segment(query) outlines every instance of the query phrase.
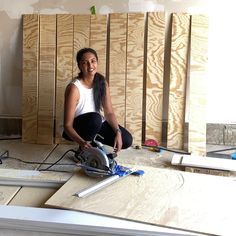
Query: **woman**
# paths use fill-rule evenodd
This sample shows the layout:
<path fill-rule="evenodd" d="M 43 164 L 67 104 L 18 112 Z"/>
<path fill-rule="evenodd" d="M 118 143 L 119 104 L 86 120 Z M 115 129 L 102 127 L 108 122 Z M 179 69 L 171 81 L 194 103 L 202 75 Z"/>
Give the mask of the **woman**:
<path fill-rule="evenodd" d="M 98 58 L 96 51 L 91 48 L 84 48 L 77 52 L 76 60 L 80 71 L 79 75 L 67 87 L 65 93 L 64 122 L 64 128 L 63 137 L 68 140 L 72 140 L 78 143 L 82 150 L 91 147 L 91 142 L 94 138 L 96 134 L 100 134 L 104 139 L 97 139 L 106 145 L 113 146 L 115 153 L 132 145 L 132 136 L 124 127 L 119 126 L 115 115 L 112 106 L 108 83 L 102 75 L 97 72 Z M 103 108 L 105 120 L 101 116 L 100 112 Z"/>

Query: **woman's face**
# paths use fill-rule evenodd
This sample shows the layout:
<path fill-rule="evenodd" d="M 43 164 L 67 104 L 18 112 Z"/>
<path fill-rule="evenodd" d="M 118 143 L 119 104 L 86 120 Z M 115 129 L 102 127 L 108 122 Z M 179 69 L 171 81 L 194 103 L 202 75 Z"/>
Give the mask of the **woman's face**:
<path fill-rule="evenodd" d="M 93 53 L 89 52 L 85 53 L 84 53 L 81 60 L 80 59 L 79 67 L 84 76 L 84 77 L 89 76 L 93 76 L 95 75 L 97 71 L 97 67 L 98 63 L 96 57 Z"/>

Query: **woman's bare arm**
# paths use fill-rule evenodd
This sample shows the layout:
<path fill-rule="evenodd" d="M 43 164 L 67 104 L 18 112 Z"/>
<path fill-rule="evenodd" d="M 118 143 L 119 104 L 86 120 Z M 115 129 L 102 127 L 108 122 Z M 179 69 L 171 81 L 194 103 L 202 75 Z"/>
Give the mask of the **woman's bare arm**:
<path fill-rule="evenodd" d="M 75 85 L 71 84 L 69 84 L 66 89 L 65 93 L 64 112 L 64 130 L 69 137 L 74 141 L 78 143 L 82 148 L 85 148 L 90 147 L 90 144 L 81 138 L 77 133 L 73 127 L 73 122 L 75 117 L 75 113 L 76 107 L 78 103 L 80 96 L 79 91 Z"/>
<path fill-rule="evenodd" d="M 103 105 L 104 113 L 106 121 L 108 122 L 113 129 L 116 134 L 114 145 L 114 149 L 116 149 L 116 151 L 120 151 L 122 147 L 122 142 L 121 131 L 120 133 L 118 122 L 114 113 L 113 109 L 112 104 L 109 87 L 107 83 L 106 85 L 106 94 L 105 99 Z"/>

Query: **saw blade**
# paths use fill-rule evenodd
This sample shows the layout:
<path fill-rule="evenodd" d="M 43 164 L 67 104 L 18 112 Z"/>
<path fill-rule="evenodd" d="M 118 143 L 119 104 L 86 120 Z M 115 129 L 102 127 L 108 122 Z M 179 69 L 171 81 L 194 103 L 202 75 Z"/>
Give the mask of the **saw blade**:
<path fill-rule="evenodd" d="M 105 153 L 101 150 L 97 148 L 92 147 L 84 151 L 83 150 L 82 157 L 85 161 L 83 164 L 86 166 L 101 170 L 108 171 L 110 167 L 109 160 Z M 96 173 L 88 169 L 87 172 L 85 167 L 86 174 L 95 176 L 98 175 L 100 174 L 98 173 Z"/>

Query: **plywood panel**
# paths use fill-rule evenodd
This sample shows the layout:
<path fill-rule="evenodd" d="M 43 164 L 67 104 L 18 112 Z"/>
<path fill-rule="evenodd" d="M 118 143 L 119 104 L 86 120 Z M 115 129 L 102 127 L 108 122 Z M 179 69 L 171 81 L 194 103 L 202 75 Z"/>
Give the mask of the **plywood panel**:
<path fill-rule="evenodd" d="M 170 75 L 169 96 L 168 122 L 167 140 L 167 144 L 168 148 L 183 149 L 184 145 L 184 133 L 185 111 L 186 83 L 187 73 L 188 53 L 189 41 L 190 19 L 190 15 L 183 13 L 174 13 L 172 16 L 172 25 L 171 48 Z"/>
<path fill-rule="evenodd" d="M 36 14 L 31 14 L 27 15 L 23 15 L 23 75 L 22 98 L 22 141 L 29 143 L 36 143 L 37 139 L 37 122 L 38 100 L 38 64 L 39 30 L 39 16 Z"/>
<path fill-rule="evenodd" d="M 193 15 L 191 18 L 191 46 L 190 69 L 189 92 L 189 120 L 188 147 L 188 151 L 200 155 L 206 155 L 206 91 L 207 85 L 206 81 L 207 75 L 207 62 L 208 40 L 208 17 L 203 15 Z"/>
<path fill-rule="evenodd" d="M 74 37 L 73 56 L 73 77 L 75 77 L 77 76 L 79 71 L 78 68 L 76 60 L 76 54 L 78 50 L 85 47 L 89 47 L 90 31 L 90 15 L 74 15 Z"/>
<path fill-rule="evenodd" d="M 234 218 L 231 216 L 235 214 L 236 208 L 235 204 L 228 200 L 229 195 L 233 200 L 236 196 L 236 184 L 234 179 L 225 177 L 196 174 L 179 171 L 169 170 L 140 166 L 135 167 L 141 168 L 146 172 L 142 177 L 130 176 L 103 189 L 85 198 L 78 198 L 72 194 L 99 181 L 99 179 L 86 176 L 80 173 L 75 174 L 54 196 L 47 201 L 46 205 L 94 213 L 136 221 L 171 227 L 175 227 L 188 230 L 220 235 L 229 235 L 235 230 L 234 225 Z M 222 202 L 225 204 L 218 204 Z"/>
<path fill-rule="evenodd" d="M 132 133 L 134 140 L 134 144 L 140 145 L 142 141 L 142 120 L 143 88 L 143 74 L 144 52 L 144 25 L 145 27 L 144 18 L 144 14 L 140 13 L 128 13 L 128 21 L 127 44 L 127 70 L 126 93 L 126 128 Z"/>
<path fill-rule="evenodd" d="M 35 187 L 37 183 L 45 183 L 45 186 L 48 186 L 51 182 L 52 186 L 55 184 L 54 186 L 58 186 L 64 184 L 72 175 L 73 174 L 63 172 L 39 171 L 34 170 L 18 169 L 11 169 L 5 168 L 7 169 L 0 169 L 0 181 L 2 182 L 6 181 L 10 182 L 11 180 L 12 184 L 14 181 L 18 183 L 22 182 L 22 187 L 24 182 L 26 185 L 28 181 L 32 186 L 34 181 L 35 183 Z"/>
<path fill-rule="evenodd" d="M 99 62 L 98 60 L 99 65 L 98 67 L 98 71 L 105 76 L 106 76 L 106 57 L 107 49 L 106 51 L 107 43 L 107 15 L 91 15 L 90 42 L 90 47 L 91 47 L 97 51 L 98 57 Z"/>
<path fill-rule="evenodd" d="M 164 60 L 164 50 L 165 28 L 165 16 L 164 12 L 150 12 L 147 16 L 147 28 L 147 61 L 146 84 L 146 100 L 145 135 L 146 139 L 151 139 L 158 140 L 160 143 L 162 136 L 162 120 L 163 98 L 163 82 Z"/>
<path fill-rule="evenodd" d="M 125 96 L 126 74 L 126 40 L 127 34 L 126 36 L 127 30 L 127 14 L 123 13 L 114 13 L 110 15 L 110 22 L 109 29 L 110 27 L 109 46 L 110 46 L 109 53 L 109 83 L 113 106 L 118 122 L 123 126 L 125 125 L 125 101 L 126 97 Z"/>
<path fill-rule="evenodd" d="M 10 201 L 8 205 L 22 206 L 27 207 L 43 207 L 45 202 L 58 190 L 54 188 L 50 188 L 30 187 L 24 187 L 20 189 L 20 190 L 14 198 Z"/>
<path fill-rule="evenodd" d="M 63 128 L 63 121 L 64 101 L 64 97 L 65 89 L 67 85 L 71 80 L 73 76 L 72 72 L 73 56 L 73 15 L 67 14 L 63 15 L 57 15 L 57 62 L 56 85 L 56 112 L 55 110 L 56 118 L 56 125 L 55 142 L 58 143 L 62 142 L 62 138 L 61 136 Z"/>
<path fill-rule="evenodd" d="M 14 186 L 0 186 L 0 205 L 7 205 L 11 200 L 17 193 L 20 189 L 20 187 Z"/>
<path fill-rule="evenodd" d="M 48 144 L 53 143 L 54 139 L 53 137 L 54 133 L 54 114 L 55 90 L 55 71 L 56 49 L 56 15 L 40 15 L 40 49 L 39 56 L 40 60 L 39 69 L 39 97 L 38 120 L 38 137 L 37 142 L 41 144 Z"/>

